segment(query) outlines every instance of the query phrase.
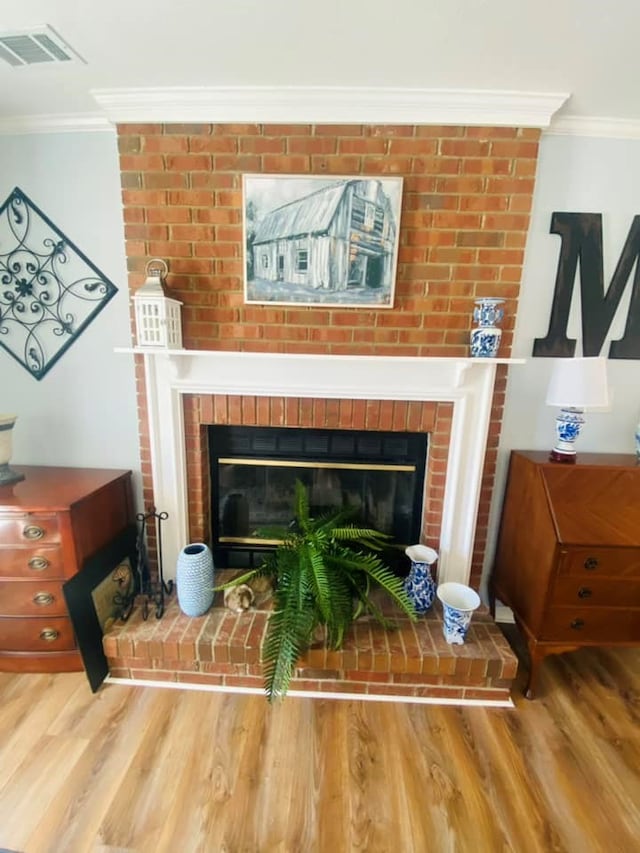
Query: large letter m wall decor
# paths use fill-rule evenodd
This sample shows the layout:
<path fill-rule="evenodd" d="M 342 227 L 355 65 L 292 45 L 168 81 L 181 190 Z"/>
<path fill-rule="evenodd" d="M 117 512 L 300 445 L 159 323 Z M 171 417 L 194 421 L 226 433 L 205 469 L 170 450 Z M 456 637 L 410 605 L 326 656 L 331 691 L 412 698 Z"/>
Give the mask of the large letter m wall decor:
<path fill-rule="evenodd" d="M 550 233 L 558 234 L 562 241 L 548 331 L 545 338 L 535 338 L 532 355 L 540 357 L 573 357 L 576 347 L 576 339 L 567 338 L 567 327 L 579 259 L 583 356 L 599 356 L 635 264 L 632 289 L 623 337 L 611 342 L 608 355 L 611 359 L 640 359 L 640 264 L 638 260 L 640 253 L 640 216 L 635 216 L 609 286 L 605 293 L 604 282 L 602 214 L 553 212 Z"/>

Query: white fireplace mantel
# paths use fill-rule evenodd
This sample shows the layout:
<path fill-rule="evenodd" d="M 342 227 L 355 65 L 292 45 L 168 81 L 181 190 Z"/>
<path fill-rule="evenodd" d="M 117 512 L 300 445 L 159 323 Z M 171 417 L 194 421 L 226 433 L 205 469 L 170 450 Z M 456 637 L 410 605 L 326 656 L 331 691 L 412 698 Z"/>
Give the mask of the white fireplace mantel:
<path fill-rule="evenodd" d="M 181 350 L 171 351 L 136 348 L 117 351 L 144 354 L 154 497 L 157 510 L 168 512 L 169 519 L 162 529 L 165 578 L 174 577 L 177 556 L 189 537 L 185 438 L 182 394 L 207 394 L 344 399 L 447 401 L 454 403 L 440 541 L 432 544 L 439 552 L 438 581 L 469 581 L 482 474 L 497 364 L 525 363 L 520 359 L 435 358 L 290 354 Z"/>

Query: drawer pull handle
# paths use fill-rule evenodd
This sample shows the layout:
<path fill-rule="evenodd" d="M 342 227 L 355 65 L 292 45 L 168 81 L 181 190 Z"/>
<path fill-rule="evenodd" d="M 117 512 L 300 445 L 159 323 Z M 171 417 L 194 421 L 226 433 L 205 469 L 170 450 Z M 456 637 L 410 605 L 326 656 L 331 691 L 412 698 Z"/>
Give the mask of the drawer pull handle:
<path fill-rule="evenodd" d="M 51 605 L 54 601 L 54 597 L 51 593 L 45 592 L 39 592 L 34 595 L 32 600 L 36 605 L 41 606 L 46 606 Z"/>
<path fill-rule="evenodd" d="M 48 642 L 54 642 L 59 636 L 59 632 L 55 629 L 49 628 L 45 628 L 40 633 L 40 637 L 43 641 Z"/>
<path fill-rule="evenodd" d="M 46 532 L 45 529 L 37 525 L 27 525 L 23 531 L 23 535 L 26 539 L 31 540 L 36 540 L 40 539 L 44 537 Z"/>
<path fill-rule="evenodd" d="M 29 568 L 34 571 L 43 571 L 50 565 L 49 561 L 45 558 L 36 556 L 30 559 L 28 563 Z"/>
<path fill-rule="evenodd" d="M 575 630 L 579 630 L 583 628 L 585 623 L 584 624 L 584 620 L 578 618 L 574 620 L 570 623 L 570 627 Z"/>
<path fill-rule="evenodd" d="M 578 591 L 578 597 L 582 599 L 589 598 L 592 596 L 592 591 L 590 588 L 584 587 L 580 587 Z"/>
<path fill-rule="evenodd" d="M 584 564 L 584 568 L 588 570 L 595 570 L 598 566 L 598 559 L 590 557 L 585 560 Z"/>

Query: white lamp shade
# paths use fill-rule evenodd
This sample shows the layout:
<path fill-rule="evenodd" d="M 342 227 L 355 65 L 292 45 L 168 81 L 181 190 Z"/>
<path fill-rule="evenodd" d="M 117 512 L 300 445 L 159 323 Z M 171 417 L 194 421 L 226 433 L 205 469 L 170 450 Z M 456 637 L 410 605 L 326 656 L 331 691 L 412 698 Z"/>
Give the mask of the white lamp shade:
<path fill-rule="evenodd" d="M 556 360 L 549 382 L 546 399 L 548 405 L 563 407 L 588 408 L 605 408 L 609 406 L 609 396 L 606 363 L 606 359 L 602 357 L 586 357 L 582 358 L 564 358 Z"/>

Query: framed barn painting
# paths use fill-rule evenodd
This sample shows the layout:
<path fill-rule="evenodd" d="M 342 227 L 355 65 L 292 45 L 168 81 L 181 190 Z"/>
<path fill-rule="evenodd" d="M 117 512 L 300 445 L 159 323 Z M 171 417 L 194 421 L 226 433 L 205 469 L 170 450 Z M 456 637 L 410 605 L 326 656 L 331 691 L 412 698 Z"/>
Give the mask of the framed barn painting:
<path fill-rule="evenodd" d="M 249 303 L 338 307 L 393 308 L 398 250 L 402 187 L 402 178 L 253 175 L 244 175 L 243 180 L 243 205 L 245 289 L 245 301 Z"/>

